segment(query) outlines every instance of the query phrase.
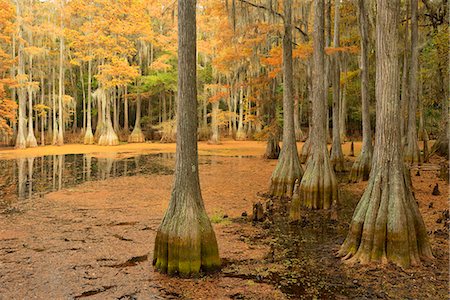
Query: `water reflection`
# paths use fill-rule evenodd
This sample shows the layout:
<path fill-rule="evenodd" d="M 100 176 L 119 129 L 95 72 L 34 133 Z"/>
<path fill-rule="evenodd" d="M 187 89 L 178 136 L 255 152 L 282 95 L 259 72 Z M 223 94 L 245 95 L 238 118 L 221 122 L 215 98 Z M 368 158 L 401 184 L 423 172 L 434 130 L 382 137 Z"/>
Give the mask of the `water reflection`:
<path fill-rule="evenodd" d="M 29 198 L 65 188 L 71 187 L 86 181 L 103 180 L 116 177 L 150 174 L 173 174 L 173 156 L 169 155 L 144 155 L 124 158 L 115 155 L 104 157 L 96 157 L 90 154 L 71 154 L 69 155 L 54 155 L 31 158 L 20 158 L 16 160 L 0 160 L 0 207 L 4 207 L 16 200 Z"/>

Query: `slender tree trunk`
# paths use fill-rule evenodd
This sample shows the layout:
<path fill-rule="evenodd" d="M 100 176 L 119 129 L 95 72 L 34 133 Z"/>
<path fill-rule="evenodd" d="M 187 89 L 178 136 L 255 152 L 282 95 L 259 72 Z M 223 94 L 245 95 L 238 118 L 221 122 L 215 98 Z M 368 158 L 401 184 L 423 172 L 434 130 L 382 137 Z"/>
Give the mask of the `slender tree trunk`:
<path fill-rule="evenodd" d="M 20 79 L 19 82 L 20 86 L 18 89 L 19 106 L 18 109 L 18 127 L 15 148 L 20 149 L 26 148 L 25 132 L 26 120 L 26 102 L 25 81 L 22 79 L 25 75 L 24 51 L 23 38 L 23 30 L 20 17 L 18 22 L 17 21 L 18 41 L 19 44 L 18 49 L 18 75 Z M 18 2 L 16 5 L 16 12 L 17 16 L 21 17 L 21 12 L 20 7 Z"/>
<path fill-rule="evenodd" d="M 37 147 L 37 141 L 35 137 L 34 131 L 33 120 L 33 94 L 34 92 L 32 87 L 31 86 L 33 79 L 32 71 L 33 65 L 32 55 L 30 55 L 29 64 L 29 83 L 30 85 L 27 90 L 28 90 L 28 134 L 26 140 L 27 147 Z"/>
<path fill-rule="evenodd" d="M 411 60 L 409 77 L 410 89 L 410 93 L 408 109 L 408 122 L 405 152 L 405 161 L 412 164 L 421 162 L 420 149 L 419 151 L 416 118 L 418 98 L 418 74 L 419 70 L 418 68 L 419 60 L 418 37 L 418 0 L 411 0 Z"/>
<path fill-rule="evenodd" d="M 337 207 L 338 197 L 337 181 L 332 167 L 330 162 L 326 140 L 326 109 L 324 99 L 326 95 L 324 81 L 325 54 L 324 47 L 324 0 L 314 0 L 314 20 L 313 43 L 313 59 L 312 82 L 313 86 L 312 93 L 312 116 L 311 141 L 311 152 L 308 158 L 304 175 L 299 187 L 298 194 L 294 195 L 290 212 L 290 218 L 297 221 L 300 217 L 300 212 L 301 206 L 312 209 L 328 209 Z"/>
<path fill-rule="evenodd" d="M 135 125 L 132 132 L 128 138 L 128 142 L 133 143 L 140 143 L 145 142 L 145 137 L 141 129 L 141 97 L 140 92 L 137 97 L 136 104 L 136 112 Z"/>
<path fill-rule="evenodd" d="M 56 98 L 56 69 L 54 65 L 52 68 L 52 105 L 53 125 L 52 145 L 57 145 L 58 129 L 57 115 Z"/>
<path fill-rule="evenodd" d="M 45 130 L 44 132 L 45 127 L 44 125 L 45 123 L 46 113 L 45 111 L 41 111 L 40 115 L 40 119 L 41 135 L 40 133 L 41 145 L 44 146 L 45 146 Z M 44 76 L 42 72 L 41 74 L 41 99 L 40 103 L 43 107 L 44 103 L 45 93 Z"/>
<path fill-rule="evenodd" d="M 158 271 L 171 275 L 178 274 L 182 276 L 196 276 L 201 271 L 212 271 L 221 267 L 216 238 L 205 209 L 201 195 L 198 168 L 197 131 L 197 95 L 196 72 L 196 23 L 195 16 L 196 0 L 178 0 L 178 96 L 177 133 L 175 179 L 168 209 L 157 232 L 154 253 L 153 264 Z"/>
<path fill-rule="evenodd" d="M 284 12 L 284 25 L 283 48 L 283 144 L 279 159 L 276 167 L 272 174 L 270 189 L 269 193 L 274 196 L 283 196 L 292 197 L 295 183 L 300 181 L 303 175 L 303 171 L 299 161 L 295 136 L 293 102 L 293 70 L 292 47 L 292 0 L 283 0 Z"/>
<path fill-rule="evenodd" d="M 92 129 L 92 62 L 91 58 L 88 62 L 88 79 L 87 96 L 88 100 L 87 107 L 87 122 L 86 126 L 87 126 L 85 133 L 84 140 L 84 144 L 94 144 L 94 137 Z M 98 116 L 100 113 L 100 106 L 98 109 Z"/>
<path fill-rule="evenodd" d="M 215 144 L 220 144 L 220 135 L 218 121 L 219 106 L 220 100 L 218 100 L 212 103 L 211 123 L 212 135 L 210 141 L 210 143 Z"/>
<path fill-rule="evenodd" d="M 350 175 L 350 182 L 358 182 L 362 180 L 368 180 L 371 168 L 373 151 L 372 140 L 372 135 L 371 131 L 369 105 L 370 101 L 369 96 L 369 90 L 368 83 L 369 85 L 368 62 L 368 16 L 364 0 L 358 0 L 359 25 L 361 40 L 360 44 L 361 48 L 360 68 L 361 72 L 361 91 L 362 113 L 363 140 L 361 152 L 353 164 Z"/>
<path fill-rule="evenodd" d="M 312 66 L 311 68 L 312 62 L 313 61 L 309 60 L 307 66 L 307 74 L 308 104 L 308 136 L 303 145 L 301 150 L 300 157 L 300 163 L 304 164 L 307 160 L 311 150 L 311 144 L 312 144 L 310 139 L 311 135 L 312 119 Z"/>
<path fill-rule="evenodd" d="M 356 262 L 365 263 L 373 262 L 384 263 L 390 261 L 402 267 L 419 264 L 422 259 L 431 258 L 432 254 L 425 226 L 419 211 L 412 189 L 410 173 L 405 167 L 403 158 L 400 129 L 399 81 L 400 77 L 398 65 L 398 25 L 400 0 L 377 0 L 377 7 L 376 84 L 377 109 L 375 147 L 372 168 L 368 185 L 355 211 L 348 235 L 339 252 L 342 257 Z"/>
<path fill-rule="evenodd" d="M 236 140 L 245 140 L 246 138 L 246 134 L 244 128 L 243 120 L 244 112 L 244 97 L 243 88 L 241 85 L 239 93 L 239 111 L 238 128 L 236 134 Z"/>
<path fill-rule="evenodd" d="M 331 151 L 330 160 L 332 166 L 335 172 L 341 172 L 345 171 L 344 164 L 344 158 L 341 145 L 340 130 L 340 72 L 341 74 L 340 65 L 340 61 L 339 52 L 337 52 L 334 57 L 330 58 L 332 61 L 332 77 L 333 93 L 332 116 L 333 127 L 332 130 L 332 147 Z M 335 1 L 335 6 L 334 34 L 334 47 L 340 47 L 339 25 L 340 21 L 339 1 Z"/>
<path fill-rule="evenodd" d="M 409 95 L 408 80 L 409 68 L 408 57 L 409 59 L 408 53 L 410 49 L 409 46 L 409 5 L 410 1 L 406 0 L 406 5 L 405 24 L 404 33 L 403 66 L 402 76 L 401 91 L 401 109 L 400 111 L 404 121 L 401 122 L 401 127 L 402 143 L 406 145 L 406 134 L 408 119 L 408 109 Z"/>
<path fill-rule="evenodd" d="M 299 105 L 300 107 L 299 100 L 299 94 L 298 88 L 293 90 L 295 91 L 294 99 L 294 125 L 295 131 L 296 141 L 300 141 L 304 139 L 304 136 L 302 131 L 301 126 L 299 111 Z"/>
<path fill-rule="evenodd" d="M 128 133 L 129 131 L 129 119 L 128 110 L 129 112 L 128 105 L 128 86 L 125 86 L 124 95 L 124 131 Z"/>
<path fill-rule="evenodd" d="M 103 129 L 98 141 L 98 145 L 105 146 L 114 146 L 119 145 L 119 140 L 117 135 L 114 129 L 111 118 L 111 98 L 113 91 L 105 91 L 105 93 L 103 99 L 102 98 L 103 105 L 106 109 L 104 123 L 104 129 Z"/>
<path fill-rule="evenodd" d="M 276 79 L 272 80 L 270 95 L 271 95 L 270 100 L 268 104 L 268 118 L 269 134 L 266 147 L 266 151 L 264 157 L 267 159 L 278 159 L 280 153 L 279 138 L 279 128 L 278 123 L 276 117 Z"/>
<path fill-rule="evenodd" d="M 84 79 L 83 74 L 83 64 L 81 64 L 80 67 L 80 76 L 82 91 L 82 101 L 83 123 L 82 127 L 83 125 L 82 133 L 85 134 L 86 130 L 86 95 Z"/>
<path fill-rule="evenodd" d="M 57 143 L 58 146 L 62 146 L 64 143 L 64 138 L 63 134 L 64 134 L 63 111 L 63 92 L 64 86 L 63 88 L 64 82 L 64 36 L 63 29 L 64 31 L 63 15 L 64 5 L 61 1 L 61 18 L 60 25 L 62 32 L 61 31 L 60 42 L 59 65 L 59 86 L 58 109 L 58 120 L 59 126 L 58 130 Z"/>

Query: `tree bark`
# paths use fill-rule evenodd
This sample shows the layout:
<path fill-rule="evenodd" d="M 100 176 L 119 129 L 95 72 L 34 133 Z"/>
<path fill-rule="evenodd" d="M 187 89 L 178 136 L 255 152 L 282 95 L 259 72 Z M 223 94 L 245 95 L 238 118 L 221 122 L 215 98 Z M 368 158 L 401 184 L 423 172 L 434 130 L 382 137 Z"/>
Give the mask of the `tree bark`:
<path fill-rule="evenodd" d="M 244 112 L 244 97 L 243 88 L 241 85 L 239 92 L 239 113 L 238 126 L 236 134 L 236 140 L 245 140 L 246 138 L 246 134 L 244 128 L 243 120 Z"/>
<path fill-rule="evenodd" d="M 418 65 L 419 61 L 418 36 L 418 0 L 411 0 L 411 49 L 410 78 L 409 82 L 410 86 L 410 90 L 408 110 L 408 123 L 405 153 L 405 161 L 412 164 L 421 162 L 421 158 L 418 143 L 418 138 L 416 121 L 416 117 L 418 98 Z"/>
<path fill-rule="evenodd" d="M 333 100 L 332 109 L 332 120 L 333 124 L 332 133 L 332 147 L 331 151 L 330 160 L 332 166 L 335 172 L 341 172 L 345 171 L 344 164 L 344 158 L 342 150 L 340 134 L 340 66 L 339 51 L 331 58 L 333 60 L 332 69 Z M 335 1 L 335 6 L 334 34 L 334 47 L 340 47 L 339 24 L 340 17 L 339 6 L 339 1 Z"/>
<path fill-rule="evenodd" d="M 37 147 L 37 141 L 34 133 L 33 118 L 33 96 L 34 92 L 32 87 L 33 79 L 33 59 L 32 55 L 30 55 L 29 62 L 29 86 L 27 90 L 28 90 L 28 134 L 26 140 L 26 145 L 31 148 L 33 147 Z M 30 36 L 30 44 L 32 43 L 32 39 Z"/>
<path fill-rule="evenodd" d="M 129 137 L 128 140 L 129 143 L 140 143 L 145 142 L 145 137 L 141 129 L 141 97 L 140 92 L 137 97 L 136 104 L 136 114 L 135 125 L 132 132 Z"/>
<path fill-rule="evenodd" d="M 104 129 L 103 129 L 98 141 L 98 145 L 103 146 L 114 146 L 119 145 L 119 140 L 117 135 L 114 129 L 111 118 L 111 101 L 110 99 L 112 91 L 105 91 L 104 98 L 103 96 L 102 102 L 104 103 L 103 105 L 106 109 L 105 117 L 104 122 Z"/>
<path fill-rule="evenodd" d="M 18 49 L 18 74 L 20 79 L 18 91 L 19 106 L 18 109 L 18 127 L 16 140 L 15 144 L 15 148 L 20 149 L 26 148 L 25 132 L 26 120 L 26 91 L 24 86 L 25 82 L 24 83 L 23 77 L 25 74 L 24 57 L 23 48 L 24 50 L 23 39 L 23 31 L 21 21 L 17 21 L 18 41 L 19 44 Z M 19 3 L 16 3 L 16 13 L 18 17 L 21 17 L 21 12 L 20 8 Z"/>
<path fill-rule="evenodd" d="M 124 131 L 128 133 L 129 131 L 129 125 L 128 102 L 128 86 L 125 86 L 124 95 Z"/>
<path fill-rule="evenodd" d="M 409 94 L 408 83 L 409 65 L 408 61 L 409 55 L 408 57 L 409 47 L 409 39 L 408 35 L 409 31 L 409 0 L 406 1 L 405 25 L 404 32 L 404 42 L 403 65 L 402 77 L 401 90 L 401 108 L 400 112 L 403 117 L 402 119 L 407 121 L 402 121 L 400 125 L 401 129 L 402 143 L 405 144 L 407 140 L 403 140 L 406 136 L 406 132 L 408 120 L 408 110 Z"/>
<path fill-rule="evenodd" d="M 88 62 L 88 84 L 87 97 L 88 101 L 87 106 L 87 125 L 85 134 L 84 139 L 84 144 L 94 144 L 94 137 L 92 129 L 92 60 L 91 58 Z M 100 109 L 99 107 L 98 114 L 100 114 Z"/>
<path fill-rule="evenodd" d="M 64 80 L 64 36 L 63 29 L 64 31 L 63 14 L 64 5 L 61 1 L 61 11 L 60 18 L 61 16 L 60 25 L 61 31 L 60 42 L 59 65 L 59 86 L 58 109 L 58 125 L 57 145 L 61 147 L 64 143 L 64 139 L 63 134 L 64 134 L 63 111 L 63 92 L 64 86 L 63 88 Z"/>
<path fill-rule="evenodd" d="M 368 185 L 355 210 L 349 232 L 346 239 L 339 252 L 340 256 L 355 262 L 365 263 L 374 262 L 385 263 L 390 261 L 402 267 L 419 264 L 422 259 L 432 257 L 426 229 L 418 208 L 412 189 L 410 174 L 404 165 L 400 128 L 399 82 L 398 53 L 398 21 L 400 0 L 377 0 L 377 7 L 376 84 L 377 109 L 375 147 L 371 173 Z"/>
<path fill-rule="evenodd" d="M 284 12 L 284 20 L 283 53 L 283 143 L 282 148 L 277 165 L 272 173 L 270 189 L 269 193 L 273 196 L 283 196 L 292 197 L 294 186 L 296 181 L 301 179 L 303 175 L 303 171 L 298 157 L 298 153 L 295 136 L 293 102 L 293 70 L 292 47 L 292 0 L 283 0 Z"/>
<path fill-rule="evenodd" d="M 300 194 L 292 200 L 290 211 L 290 220 L 298 220 L 300 217 L 300 211 L 302 206 L 312 209 L 327 209 L 337 207 L 338 195 L 337 182 L 329 157 L 326 140 L 326 117 L 324 74 L 325 62 L 324 39 L 324 0 L 314 0 L 314 20 L 313 43 L 313 58 L 312 83 L 313 87 L 312 92 L 312 120 L 311 137 L 310 141 L 311 145 L 311 151 L 306 164 L 306 169 L 298 190 Z"/>
<path fill-rule="evenodd" d="M 215 144 L 220 144 L 220 135 L 219 131 L 218 118 L 219 106 L 220 100 L 216 100 L 216 101 L 212 103 L 211 121 L 211 125 L 212 135 L 210 141 L 210 143 Z"/>
<path fill-rule="evenodd" d="M 198 167 L 197 132 L 197 95 L 196 72 L 196 0 L 178 0 L 178 90 L 177 123 L 176 165 L 175 170 L 175 179 L 168 209 L 157 232 L 154 253 L 153 264 L 158 271 L 171 275 L 178 274 L 184 277 L 198 275 L 200 271 L 214 271 L 221 267 L 216 238 L 205 209 L 201 194 Z"/>
<path fill-rule="evenodd" d="M 361 40 L 360 44 L 361 48 L 360 69 L 361 69 L 361 91 L 362 113 L 363 140 L 361 152 L 353 165 L 350 174 L 350 182 L 358 182 L 364 180 L 368 180 L 371 168 L 373 151 L 372 140 L 372 136 L 370 122 L 370 116 L 369 105 L 370 101 L 369 96 L 369 89 L 368 84 L 369 84 L 368 61 L 368 17 L 364 0 L 358 0 L 359 26 Z"/>

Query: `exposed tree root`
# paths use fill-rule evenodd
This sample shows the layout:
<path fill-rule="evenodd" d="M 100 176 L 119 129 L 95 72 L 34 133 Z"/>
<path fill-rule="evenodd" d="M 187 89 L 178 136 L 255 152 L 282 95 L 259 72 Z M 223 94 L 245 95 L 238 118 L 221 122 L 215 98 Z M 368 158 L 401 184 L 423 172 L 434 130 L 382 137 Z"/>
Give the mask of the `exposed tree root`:
<path fill-rule="evenodd" d="M 354 213 L 348 236 L 337 254 L 344 259 L 359 263 L 380 262 L 385 263 L 389 261 L 403 267 L 420 264 L 421 259 L 433 258 L 424 223 L 419 211 L 413 194 L 411 190 L 411 181 L 408 170 L 399 169 L 399 165 L 388 162 L 385 166 L 377 168 L 370 178 L 369 183 Z"/>
<path fill-rule="evenodd" d="M 352 166 L 350 174 L 350 182 L 354 183 L 362 181 L 368 181 L 372 163 L 372 150 L 363 149 L 360 154 L 355 161 Z"/>
<path fill-rule="evenodd" d="M 278 163 L 272 175 L 271 179 L 271 183 L 269 192 L 272 196 L 279 197 L 285 196 L 292 197 L 294 188 L 295 180 L 301 180 L 303 175 L 303 171 L 299 161 L 298 155 L 294 144 L 290 146 L 287 145 L 282 148 L 278 162 Z"/>
<path fill-rule="evenodd" d="M 188 199 L 185 194 L 172 192 L 172 197 L 186 197 L 186 199 L 176 201 L 177 205 L 181 205 L 185 207 L 174 209 L 176 205 L 171 205 L 166 213 L 157 233 L 154 252 L 153 264 L 159 272 L 171 275 L 177 274 L 183 277 L 197 276 L 201 272 L 210 272 L 220 269 L 220 261 L 217 243 L 215 235 L 209 220 L 203 207 L 197 207 L 199 202 L 192 199 Z M 171 199 L 171 204 L 176 202 Z"/>

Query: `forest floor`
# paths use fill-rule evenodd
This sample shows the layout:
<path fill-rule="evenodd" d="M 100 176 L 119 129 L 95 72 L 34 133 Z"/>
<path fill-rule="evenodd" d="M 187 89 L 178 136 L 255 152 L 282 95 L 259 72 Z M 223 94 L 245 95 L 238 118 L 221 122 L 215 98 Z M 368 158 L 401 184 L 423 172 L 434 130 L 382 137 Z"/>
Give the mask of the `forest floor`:
<path fill-rule="evenodd" d="M 222 272 L 195 279 L 170 278 L 155 272 L 151 265 L 156 231 L 168 204 L 173 176 L 152 174 L 93 181 L 14 203 L 0 213 L 0 299 L 260 299 L 447 299 L 449 291 L 448 183 L 438 178 L 438 158 L 421 167 L 420 176 L 416 176 L 417 168 L 411 171 L 415 195 L 426 224 L 435 259 L 424 262 L 422 266 L 403 270 L 393 265 L 349 265 L 334 256 L 346 235 L 353 211 L 367 183 L 347 184 L 346 174 L 339 175 L 341 207 L 336 220 L 330 220 L 327 212 L 305 212 L 302 222 L 290 225 L 285 219 L 286 201 L 275 202 L 275 215 L 263 222 L 251 222 L 252 203 L 266 200 L 263 196 L 277 161 L 261 159 L 266 144 L 259 142 L 226 142 L 218 146 L 199 143 L 200 154 L 215 155 L 200 157 L 200 178 L 206 209 L 214 225 L 223 264 Z M 0 159 L 52 154 L 121 152 L 127 155 L 150 153 L 174 152 L 174 144 L 159 144 L 155 143 L 112 147 L 72 145 L 21 150 L 0 150 Z M 432 196 L 432 190 L 437 182 L 442 195 Z M 173 158 L 166 161 L 167 168 L 174 168 Z M 343 150 L 348 154 L 349 144 Z M 359 146 L 355 144 L 356 155 Z"/>

